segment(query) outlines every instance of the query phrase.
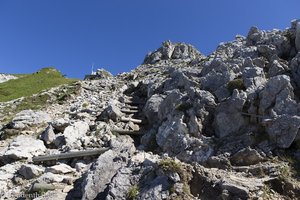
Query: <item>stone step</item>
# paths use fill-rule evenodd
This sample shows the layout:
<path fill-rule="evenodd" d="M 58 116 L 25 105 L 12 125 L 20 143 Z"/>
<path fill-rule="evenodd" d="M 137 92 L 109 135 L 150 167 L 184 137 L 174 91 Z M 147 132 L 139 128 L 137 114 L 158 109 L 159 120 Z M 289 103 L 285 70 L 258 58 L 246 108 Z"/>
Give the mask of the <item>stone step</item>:
<path fill-rule="evenodd" d="M 99 149 L 93 150 L 77 151 L 64 153 L 51 155 L 45 155 L 41 156 L 33 157 L 33 162 L 39 162 L 48 161 L 57 160 L 68 159 L 72 158 L 81 157 L 90 156 L 99 155 L 103 153 L 109 149 L 107 148 L 103 148 Z"/>
<path fill-rule="evenodd" d="M 141 132 L 139 131 L 130 130 L 118 129 L 113 129 L 110 131 L 121 134 L 136 135 L 141 135 Z"/>
<path fill-rule="evenodd" d="M 125 109 L 121 109 L 121 113 L 122 112 L 126 114 L 132 114 L 137 113 L 140 111 L 138 110 L 133 110 Z"/>
<path fill-rule="evenodd" d="M 35 183 L 31 186 L 30 191 L 31 192 L 35 192 L 46 191 L 50 190 L 63 189 L 65 188 L 65 186 L 52 184 L 42 183 Z"/>
<path fill-rule="evenodd" d="M 123 103 L 131 105 L 144 105 L 145 103 L 146 102 L 138 101 L 133 101 L 127 100 Z"/>
<path fill-rule="evenodd" d="M 140 108 L 137 106 L 132 106 L 126 105 L 128 106 L 124 106 L 120 109 L 128 109 L 133 110 L 137 110 Z"/>
<path fill-rule="evenodd" d="M 243 112 L 239 112 L 243 115 L 246 116 L 248 116 L 260 118 L 264 118 L 265 116 L 254 114 L 247 113 Z"/>
<path fill-rule="evenodd" d="M 144 122 L 142 120 L 138 119 L 131 118 L 121 117 L 121 121 L 124 122 L 132 122 L 137 124 L 141 124 Z"/>

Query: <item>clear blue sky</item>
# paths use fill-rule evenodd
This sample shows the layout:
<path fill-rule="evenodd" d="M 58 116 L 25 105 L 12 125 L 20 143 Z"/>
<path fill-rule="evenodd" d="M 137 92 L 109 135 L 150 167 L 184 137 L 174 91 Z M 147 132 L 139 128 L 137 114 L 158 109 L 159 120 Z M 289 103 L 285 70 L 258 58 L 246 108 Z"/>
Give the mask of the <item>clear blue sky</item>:
<path fill-rule="evenodd" d="M 211 53 L 220 42 L 233 40 L 236 34 L 246 35 L 251 26 L 255 25 L 262 29 L 278 28 L 283 29 L 290 26 L 290 20 L 300 17 L 300 0 L 253 0 L 249 1 L 237 0 L 130 0 L 0 0 L 0 72 L 9 73 L 31 73 L 43 67 L 54 66 L 69 77 L 83 78 L 84 74 L 90 73 L 92 62 L 97 67 L 103 67 L 115 74 L 133 69 L 142 62 L 147 53 L 159 47 L 162 41 L 166 40 L 187 42 L 192 44 L 205 54 Z"/>

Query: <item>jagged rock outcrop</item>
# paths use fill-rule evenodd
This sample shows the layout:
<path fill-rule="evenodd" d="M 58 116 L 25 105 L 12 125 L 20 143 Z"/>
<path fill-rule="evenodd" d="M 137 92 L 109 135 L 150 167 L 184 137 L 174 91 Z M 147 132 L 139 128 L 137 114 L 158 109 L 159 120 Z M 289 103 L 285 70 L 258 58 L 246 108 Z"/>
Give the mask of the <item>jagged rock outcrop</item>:
<path fill-rule="evenodd" d="M 294 25 L 296 37 L 295 38 L 295 44 L 296 48 L 298 51 L 299 53 L 300 49 L 300 20 L 295 20 L 291 23 Z"/>
<path fill-rule="evenodd" d="M 81 143 L 82 143 L 81 139 L 85 136 L 89 129 L 89 127 L 88 123 L 79 121 L 80 122 L 75 122 L 74 125 L 71 125 L 67 127 L 64 131 L 63 135 L 65 140 L 66 147 L 69 149 L 76 149 L 81 147 Z"/>
<path fill-rule="evenodd" d="M 118 139 L 112 141 L 111 145 L 113 149 L 106 152 L 99 157 L 95 163 L 90 169 L 87 174 L 82 184 L 82 199 L 91 200 L 96 198 L 105 198 L 106 194 L 107 184 L 109 184 L 111 180 L 118 170 L 123 166 L 127 164 L 129 156 L 134 152 L 135 148 L 132 139 L 127 137 L 121 137 Z"/>
<path fill-rule="evenodd" d="M 201 59 L 205 57 L 197 50 L 192 46 L 187 44 L 181 43 L 173 43 L 169 41 L 165 41 L 167 42 L 163 42 L 162 47 L 153 52 L 149 53 L 146 57 L 144 61 L 144 64 L 154 64 L 159 61 L 163 60 L 178 59 L 186 59 L 188 60 Z"/>

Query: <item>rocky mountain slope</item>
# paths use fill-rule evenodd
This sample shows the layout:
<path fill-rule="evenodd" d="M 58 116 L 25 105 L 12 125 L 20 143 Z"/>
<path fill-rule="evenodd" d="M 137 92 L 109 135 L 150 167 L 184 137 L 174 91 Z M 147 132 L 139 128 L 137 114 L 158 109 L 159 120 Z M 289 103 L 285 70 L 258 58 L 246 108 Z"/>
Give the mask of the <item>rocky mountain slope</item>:
<path fill-rule="evenodd" d="M 283 30 L 262 31 L 253 26 L 246 37 L 236 36 L 234 41 L 220 44 L 214 53 L 208 56 L 202 54 L 192 46 L 184 43 L 164 42 L 161 47 L 146 56 L 144 63 L 129 73 L 123 73 L 114 77 L 103 71 L 104 75 L 98 80 L 85 80 L 72 85 L 59 87 L 43 93 L 53 98 L 39 111 L 25 110 L 18 113 L 13 119 L 1 124 L 0 165 L 0 187 L 1 199 L 16 199 L 22 195 L 36 199 L 108 199 L 259 199 L 298 199 L 300 195 L 299 169 L 300 151 L 299 77 L 300 61 L 300 21 L 293 21 L 290 28 Z M 2 110 L 22 100 L 15 101 L 0 104 Z"/>

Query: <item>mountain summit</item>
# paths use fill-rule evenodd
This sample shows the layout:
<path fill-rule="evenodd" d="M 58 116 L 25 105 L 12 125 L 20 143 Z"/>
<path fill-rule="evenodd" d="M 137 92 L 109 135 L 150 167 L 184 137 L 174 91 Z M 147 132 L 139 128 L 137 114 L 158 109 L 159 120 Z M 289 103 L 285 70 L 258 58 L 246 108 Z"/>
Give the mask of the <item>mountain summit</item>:
<path fill-rule="evenodd" d="M 164 199 L 298 199 L 300 195 L 299 169 L 300 151 L 300 105 L 300 20 L 293 20 L 289 29 L 265 31 L 253 26 L 246 37 L 238 35 L 233 41 L 221 43 L 211 55 L 205 56 L 191 45 L 183 43 L 164 42 L 161 47 L 146 56 L 142 65 L 131 71 L 113 76 L 102 70 L 97 79 L 88 79 L 45 90 L 26 98 L 21 98 L 0 104 L 1 114 L 6 119 L 1 121 L 0 170 L 0 188 L 3 198 L 17 197 L 22 192 L 26 195 L 38 194 L 36 199 L 82 199 L 86 200 L 103 199 L 139 199 L 143 200 Z M 26 102 L 39 102 L 39 107 L 32 106 L 28 109 Z"/>

